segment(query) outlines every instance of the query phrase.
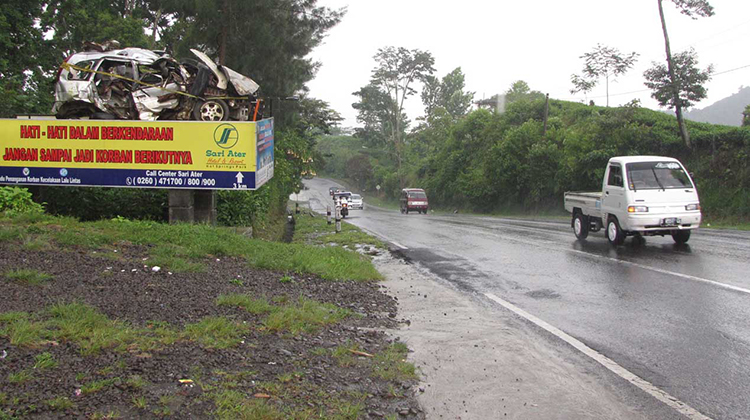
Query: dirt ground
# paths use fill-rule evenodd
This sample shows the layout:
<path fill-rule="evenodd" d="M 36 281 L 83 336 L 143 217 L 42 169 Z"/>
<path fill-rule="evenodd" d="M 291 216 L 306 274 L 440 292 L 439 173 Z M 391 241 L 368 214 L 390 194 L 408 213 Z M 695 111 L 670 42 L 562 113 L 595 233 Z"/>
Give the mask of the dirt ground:
<path fill-rule="evenodd" d="M 346 308 L 358 314 L 313 333 L 297 335 L 273 333 L 252 327 L 239 346 L 222 349 L 208 348 L 187 339 L 147 352 L 106 349 L 95 355 L 82 355 L 77 345 L 65 341 L 45 343 L 39 347 L 16 346 L 0 333 L 0 418 L 209 418 L 216 415 L 215 394 L 218 388 L 239 391 L 246 398 L 261 398 L 282 409 L 307 410 L 314 413 L 333 413 L 343 406 L 361 417 L 424 418 L 414 395 L 417 390 L 415 382 L 393 382 L 373 375 L 372 359 L 356 355 L 351 363 L 343 364 L 332 355 L 337 347 L 356 348 L 371 355 L 382 353 L 395 339 L 382 330 L 397 328 L 397 302 L 375 283 L 329 282 L 313 276 L 256 270 L 237 259 L 210 259 L 205 273 L 170 273 L 165 270 L 154 271 L 146 258 L 146 248 L 130 245 L 117 249 L 118 258 L 104 257 L 90 251 L 63 250 L 27 251 L 7 242 L 0 242 L 0 312 L 25 311 L 42 316 L 51 304 L 77 302 L 90 305 L 109 317 L 137 328 L 168 324 L 177 329 L 210 316 L 224 316 L 256 327 L 262 323 L 259 317 L 239 308 L 216 305 L 216 299 L 220 294 L 241 293 L 255 296 L 296 298 L 300 296 Z M 20 284 L 1 275 L 11 269 L 34 268 L 53 277 L 40 285 Z M 35 359 L 42 352 L 50 353 L 57 363 L 53 369 L 34 369 Z M 96 381 L 107 385 L 95 392 L 81 393 L 81 388 Z M 10 382 L 10 376 L 24 371 L 32 373 L 27 380 Z M 56 398 L 70 401 L 63 407 L 49 405 Z M 126 378 L 142 378 L 142 386 L 134 387 Z M 343 401 L 356 401 L 360 410 L 353 410 Z M 341 410 L 341 418 L 348 418 L 346 410 Z"/>

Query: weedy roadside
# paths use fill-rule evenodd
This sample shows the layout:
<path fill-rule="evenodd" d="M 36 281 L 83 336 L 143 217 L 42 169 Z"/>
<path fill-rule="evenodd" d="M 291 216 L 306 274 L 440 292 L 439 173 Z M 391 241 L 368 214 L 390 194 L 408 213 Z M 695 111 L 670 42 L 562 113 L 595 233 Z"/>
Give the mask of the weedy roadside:
<path fill-rule="evenodd" d="M 221 228 L 117 220 L 83 223 L 72 219 L 39 215 L 0 219 L 0 284 L 8 297 L 0 302 L 0 419 L 53 416 L 83 418 L 162 418 L 190 416 L 225 418 L 314 418 L 355 419 L 370 416 L 423 418 L 410 391 L 418 378 L 413 366 L 405 362 L 407 348 L 391 341 L 382 330 L 395 326 L 396 301 L 383 293 L 376 281 L 381 278 L 366 256 L 354 251 L 362 233 L 348 229 L 348 239 L 332 246 L 325 237 L 325 220 L 308 216 L 313 226 L 298 221 L 295 243 L 286 244 L 250 239 Z"/>

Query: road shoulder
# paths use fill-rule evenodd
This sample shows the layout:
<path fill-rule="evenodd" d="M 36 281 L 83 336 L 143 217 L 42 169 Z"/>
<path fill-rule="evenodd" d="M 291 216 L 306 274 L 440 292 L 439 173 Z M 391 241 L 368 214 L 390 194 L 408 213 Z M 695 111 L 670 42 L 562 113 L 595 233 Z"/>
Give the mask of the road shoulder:
<path fill-rule="evenodd" d="M 422 378 L 418 400 L 428 418 L 480 419 L 493 418 L 597 419 L 671 418 L 675 414 L 650 402 L 644 405 L 632 396 L 635 391 L 602 370 L 594 363 L 561 344 L 557 344 L 515 316 L 476 297 L 468 296 L 456 290 L 449 284 L 416 265 L 385 254 L 373 260 L 376 267 L 386 279 L 383 284 L 399 303 L 399 317 L 405 321 L 396 333 L 412 350 L 408 359 L 421 370 Z"/>

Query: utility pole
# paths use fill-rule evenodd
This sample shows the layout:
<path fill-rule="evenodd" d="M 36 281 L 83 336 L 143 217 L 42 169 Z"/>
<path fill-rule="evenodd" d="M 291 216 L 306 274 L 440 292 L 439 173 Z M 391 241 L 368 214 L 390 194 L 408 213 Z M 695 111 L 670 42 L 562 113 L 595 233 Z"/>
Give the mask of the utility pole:
<path fill-rule="evenodd" d="M 545 107 L 544 111 L 543 128 L 543 136 L 546 136 L 548 118 L 549 102 L 549 94 L 547 93 L 545 97 Z"/>

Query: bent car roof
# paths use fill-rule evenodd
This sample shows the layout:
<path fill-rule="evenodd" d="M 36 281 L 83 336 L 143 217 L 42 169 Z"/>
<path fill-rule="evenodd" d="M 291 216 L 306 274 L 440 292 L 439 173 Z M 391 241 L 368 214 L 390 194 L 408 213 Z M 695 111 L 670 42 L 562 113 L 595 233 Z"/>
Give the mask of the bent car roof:
<path fill-rule="evenodd" d="M 161 55 L 156 52 L 150 50 L 139 48 L 131 47 L 122 49 L 106 51 L 107 52 L 91 51 L 77 52 L 70 56 L 69 61 L 74 64 L 73 60 L 77 61 L 86 60 L 97 60 L 103 58 L 117 58 L 122 59 L 124 58 L 133 60 L 141 64 L 151 64 L 161 58 L 171 58 L 171 56 L 164 54 Z"/>

